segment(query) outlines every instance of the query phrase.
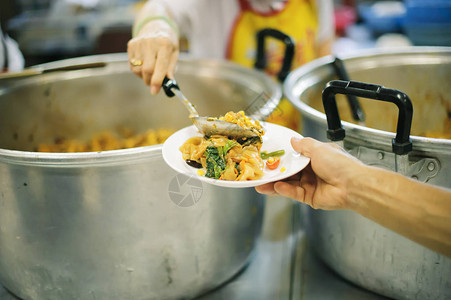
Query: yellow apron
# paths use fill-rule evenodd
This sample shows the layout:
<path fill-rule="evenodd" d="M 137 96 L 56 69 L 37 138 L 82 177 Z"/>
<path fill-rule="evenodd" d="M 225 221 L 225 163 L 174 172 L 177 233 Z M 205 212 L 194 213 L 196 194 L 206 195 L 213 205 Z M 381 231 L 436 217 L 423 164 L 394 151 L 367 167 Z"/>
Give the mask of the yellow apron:
<path fill-rule="evenodd" d="M 295 42 L 295 54 L 293 60 L 292 68 L 296 68 L 303 64 L 316 58 L 315 49 L 315 38 L 318 22 L 315 8 L 312 1 L 306 0 L 289 0 L 285 2 L 285 6 L 280 10 L 263 13 L 253 10 L 247 0 L 239 0 L 241 10 L 235 22 L 230 35 L 228 43 L 226 57 L 230 60 L 245 66 L 253 68 L 255 62 L 257 41 L 256 38 L 256 33 L 261 30 L 266 28 L 270 28 L 278 30 L 291 37 Z M 299 125 L 299 114 L 295 108 L 284 98 L 276 110 L 270 116 L 267 121 L 279 124 L 293 129 L 298 131 Z M 284 45 L 281 41 L 271 38 L 266 41 L 266 50 L 267 66 L 265 72 L 273 76 L 277 75 L 282 65 L 285 49 Z"/>

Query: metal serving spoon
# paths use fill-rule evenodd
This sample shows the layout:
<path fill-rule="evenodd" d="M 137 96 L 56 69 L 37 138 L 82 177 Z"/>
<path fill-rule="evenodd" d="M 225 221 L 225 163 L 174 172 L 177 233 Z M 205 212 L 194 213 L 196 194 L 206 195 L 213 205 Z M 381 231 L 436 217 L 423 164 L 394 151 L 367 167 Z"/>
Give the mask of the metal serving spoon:
<path fill-rule="evenodd" d="M 172 97 L 176 95 L 179 100 L 183 103 L 190 113 L 189 117 L 200 132 L 207 136 L 216 135 L 222 135 L 237 139 L 253 137 L 262 135 L 256 128 L 247 129 L 233 123 L 225 121 L 212 117 L 200 117 L 193 104 L 184 96 L 175 80 L 165 77 L 162 87 L 168 97 Z"/>

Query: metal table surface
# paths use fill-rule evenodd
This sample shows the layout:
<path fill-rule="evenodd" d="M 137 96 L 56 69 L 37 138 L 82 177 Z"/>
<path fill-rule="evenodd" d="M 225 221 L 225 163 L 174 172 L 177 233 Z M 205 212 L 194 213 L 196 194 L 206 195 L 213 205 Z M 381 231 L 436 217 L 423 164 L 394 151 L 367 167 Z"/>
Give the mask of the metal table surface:
<path fill-rule="evenodd" d="M 233 278 L 216 289 L 198 298 L 198 300 L 243 299 L 319 299 L 323 300 L 332 299 L 338 299 L 381 300 L 386 298 L 358 287 L 346 281 L 337 275 L 318 259 L 308 245 L 308 240 L 303 229 L 299 204 L 283 197 L 267 197 L 262 233 L 248 266 Z M 18 300 L 18 298 L 9 293 L 0 284 L 0 300 Z"/>

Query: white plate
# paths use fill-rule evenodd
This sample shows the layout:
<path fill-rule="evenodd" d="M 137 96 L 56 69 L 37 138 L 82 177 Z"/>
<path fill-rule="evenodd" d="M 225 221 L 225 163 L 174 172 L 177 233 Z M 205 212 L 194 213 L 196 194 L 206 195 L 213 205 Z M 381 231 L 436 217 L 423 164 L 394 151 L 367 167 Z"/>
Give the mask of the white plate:
<path fill-rule="evenodd" d="M 189 138 L 196 136 L 203 136 L 194 125 L 182 129 L 173 134 L 165 141 L 162 151 L 163 157 L 167 164 L 176 171 L 188 175 L 194 176 L 199 180 L 219 186 L 235 188 L 254 187 L 270 182 L 281 180 L 296 174 L 308 165 L 310 159 L 301 155 L 292 149 L 290 138 L 295 137 L 302 138 L 302 135 L 288 128 L 271 123 L 261 122 L 265 132 L 263 136 L 263 142 L 261 150 L 269 152 L 285 149 L 285 154 L 281 157 L 281 161 L 277 169 L 273 170 L 269 170 L 265 164 L 264 171 L 264 175 L 259 180 L 239 181 L 233 181 L 219 180 L 202 176 L 197 174 L 198 169 L 190 166 L 183 160 L 182 155 L 179 149 Z"/>

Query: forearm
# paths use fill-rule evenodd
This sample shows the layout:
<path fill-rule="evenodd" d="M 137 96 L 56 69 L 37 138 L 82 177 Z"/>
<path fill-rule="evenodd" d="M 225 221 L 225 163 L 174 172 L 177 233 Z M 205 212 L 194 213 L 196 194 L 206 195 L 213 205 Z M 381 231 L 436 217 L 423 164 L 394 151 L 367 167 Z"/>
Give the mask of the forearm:
<path fill-rule="evenodd" d="M 437 187 L 417 182 L 396 173 L 372 167 L 363 166 L 358 174 L 350 181 L 347 194 L 349 208 L 366 217 L 427 247 L 451 257 L 451 191 Z"/>

